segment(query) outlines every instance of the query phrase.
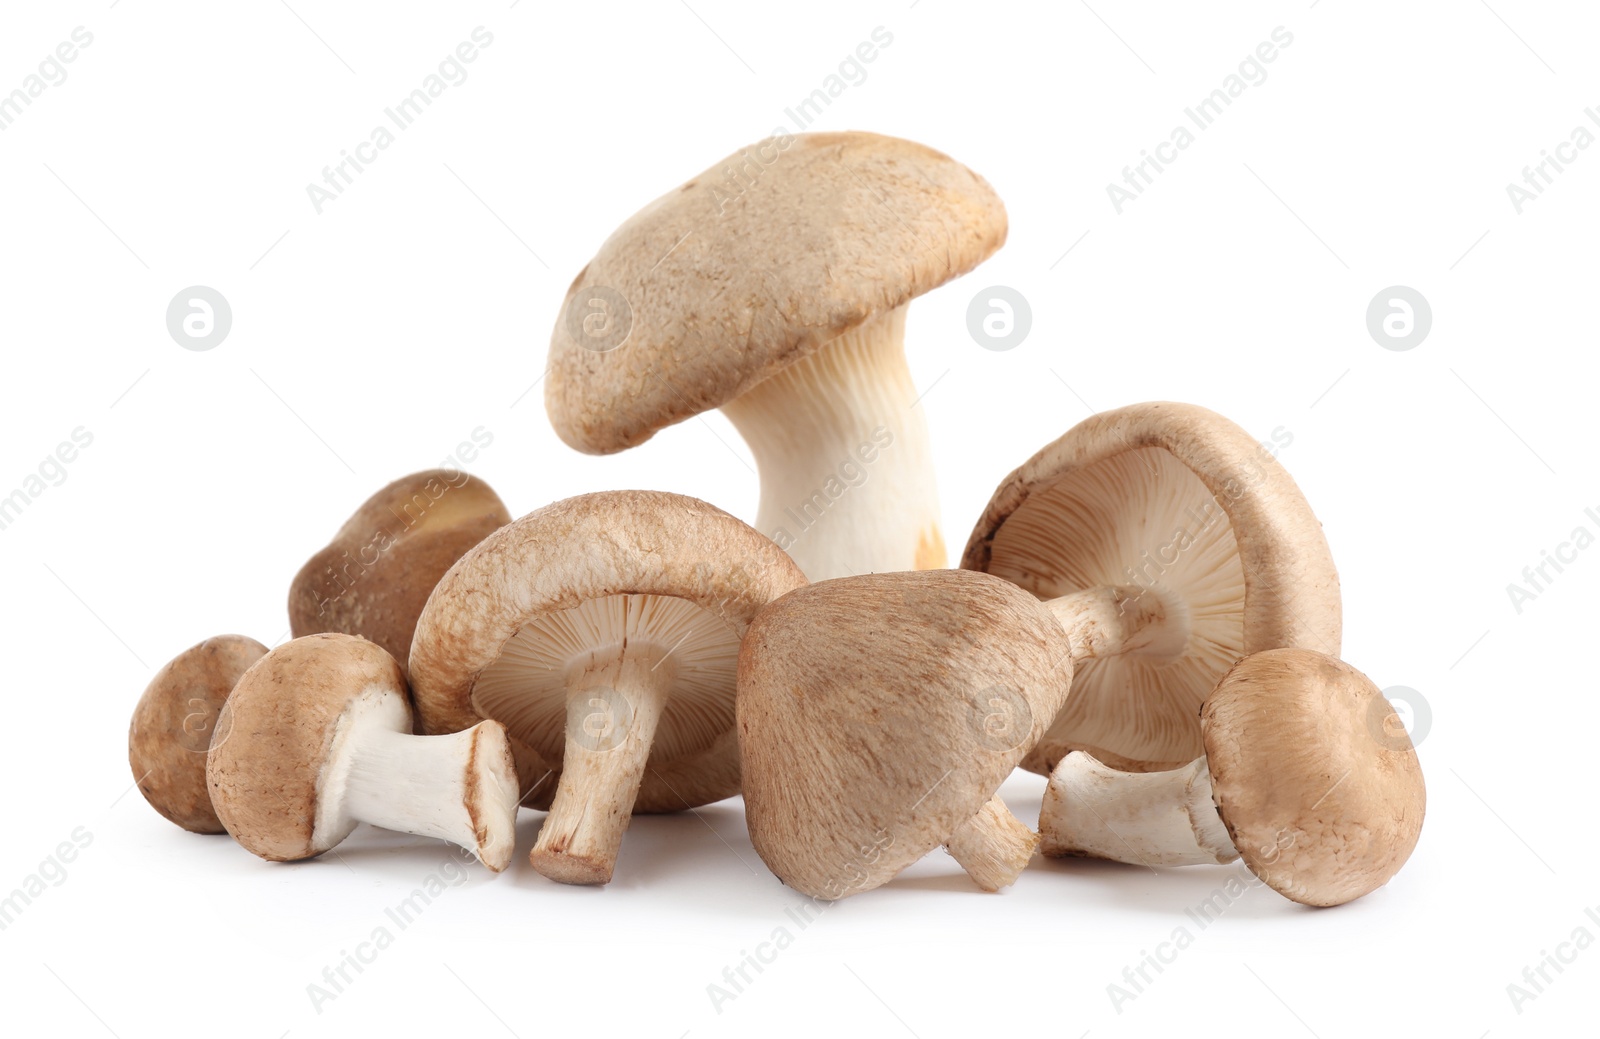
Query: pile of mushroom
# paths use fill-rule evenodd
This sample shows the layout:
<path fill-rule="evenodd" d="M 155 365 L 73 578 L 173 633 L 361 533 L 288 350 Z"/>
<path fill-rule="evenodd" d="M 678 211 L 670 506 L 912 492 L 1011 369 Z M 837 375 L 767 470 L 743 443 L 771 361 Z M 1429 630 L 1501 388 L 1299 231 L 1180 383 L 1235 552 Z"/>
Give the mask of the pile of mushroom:
<path fill-rule="evenodd" d="M 867 133 L 780 135 L 741 151 L 650 203 L 621 224 L 571 283 L 551 334 L 545 408 L 560 439 L 586 453 L 620 452 L 683 420 L 719 407 L 747 441 L 761 473 L 755 526 L 701 500 L 663 491 L 607 490 L 549 503 L 516 519 L 487 483 L 457 470 L 427 470 L 393 481 L 368 498 L 290 582 L 288 641 L 272 648 L 240 635 L 215 636 L 181 653 L 157 673 L 133 709 L 128 758 L 140 791 L 159 814 L 194 834 L 225 833 L 262 860 L 301 861 L 333 851 L 363 823 L 460 845 L 495 873 L 513 868 L 520 808 L 544 813 L 525 866 L 555 882 L 593 886 L 654 873 L 623 846 L 635 814 L 681 812 L 742 794 L 752 847 L 782 883 L 831 901 L 877 889 L 941 846 L 979 889 L 996 892 L 1019 881 L 1038 852 L 1159 868 L 1242 862 L 1265 884 L 1296 903 L 1331 907 L 1369 894 L 1398 874 L 1420 838 L 1426 797 L 1416 750 L 1377 686 L 1342 660 L 1340 583 L 1321 524 L 1276 457 L 1236 424 L 1196 405 L 1151 402 L 1093 415 L 1004 477 L 972 530 L 958 569 L 947 569 L 928 437 L 904 350 L 909 301 L 974 268 L 1005 242 L 1007 213 L 991 186 L 965 166 L 920 144 Z M 1036 830 L 1017 817 L 999 791 L 1017 767 L 1048 777 Z M 724 171 L 755 152 L 762 168 L 730 195 Z"/>

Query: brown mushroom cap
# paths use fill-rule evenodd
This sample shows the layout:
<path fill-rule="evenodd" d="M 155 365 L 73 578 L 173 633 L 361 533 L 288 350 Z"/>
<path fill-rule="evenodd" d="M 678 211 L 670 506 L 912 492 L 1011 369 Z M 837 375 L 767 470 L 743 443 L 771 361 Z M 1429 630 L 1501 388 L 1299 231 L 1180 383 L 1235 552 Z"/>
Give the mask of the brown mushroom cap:
<path fill-rule="evenodd" d="M 612 491 L 578 496 L 542 508 L 502 528 L 464 556 L 436 587 L 417 626 L 410 659 L 414 695 L 425 733 L 451 733 L 492 717 L 512 735 L 525 791 L 543 777 L 547 800 L 562 768 L 567 726 L 566 684 L 569 666 L 612 646 L 658 645 L 675 686 L 657 726 L 633 811 L 676 811 L 737 794 L 740 768 L 733 726 L 737 644 L 759 607 L 806 581 L 795 563 L 771 541 L 730 514 L 691 497 L 654 491 Z"/>
<path fill-rule="evenodd" d="M 913 142 L 869 133 L 851 132 L 775 136 L 736 153 L 643 208 L 614 232 L 571 285 L 552 334 L 545 405 L 561 439 L 582 452 L 611 453 L 637 445 L 665 426 L 721 406 L 844 333 L 971 269 L 1004 243 L 1008 227 L 1003 205 L 985 180 L 943 154 Z M 585 314 L 626 322 L 626 340 L 602 350 L 579 340 Z M 602 299 L 606 314 L 592 307 Z"/>
<path fill-rule="evenodd" d="M 1384 725 L 1395 711 L 1363 673 L 1335 658 L 1303 649 L 1280 649 L 1254 654 L 1229 672 L 1201 710 L 1201 724 L 1217 808 L 1240 855 L 1254 874 L 1285 897 L 1312 906 L 1338 905 L 1362 896 L 1385 884 L 1407 860 L 1419 838 L 1427 800 L 1419 760 L 1403 728 Z"/>
<path fill-rule="evenodd" d="M 740 649 L 738 709 L 746 810 L 753 845 L 783 882 L 815 897 L 835 899 L 879 886 L 948 838 L 986 804 L 1066 699 L 1072 676 L 1069 639 L 1047 609 L 1013 584 L 979 573 L 945 570 L 871 575 L 820 582 L 785 595 L 759 614 Z"/>
<path fill-rule="evenodd" d="M 329 758 L 340 721 L 362 696 L 376 691 L 394 698 L 393 710 L 403 715 L 404 731 L 410 732 L 410 709 L 399 665 L 385 650 L 364 639 L 335 632 L 297 638 L 272 650 L 245 673 L 225 705 L 219 730 L 248 734 L 248 738 L 230 738 L 213 748 L 208 757 L 207 776 L 213 804 L 228 833 L 250 852 L 273 861 L 291 861 L 315 856 L 342 840 L 346 833 L 316 834 L 323 765 Z"/>
<path fill-rule="evenodd" d="M 403 663 L 408 653 L 417 619 L 435 583 L 463 553 L 512 518 L 501 500 L 487 483 L 459 470 L 433 469 L 396 479 L 367 499 L 341 527 L 329 545 L 311 557 L 294 578 L 289 595 L 291 634 L 295 637 L 324 632 L 339 632 L 368 638 Z"/>
<path fill-rule="evenodd" d="M 129 762 L 142 796 L 165 818 L 194 833 L 219 834 L 226 831 L 214 810 L 206 781 L 206 754 L 217 730 L 222 707 L 246 670 L 269 651 L 263 644 L 239 634 L 212 637 L 184 651 L 157 671 L 137 703 L 129 728 Z"/>
<path fill-rule="evenodd" d="M 1070 702 L 1023 767 L 1048 775 L 1069 749 L 1092 749 L 1101 759 L 1164 762 L 1190 761 L 1202 752 L 1196 711 L 1222 675 L 1242 656 L 1271 648 L 1301 646 L 1337 654 L 1342 631 L 1338 577 L 1320 525 L 1288 472 L 1248 433 L 1222 416 L 1193 405 L 1156 401 L 1093 415 L 1039 452 L 1002 481 L 970 537 L 961 566 L 1006 578 L 1044 599 L 1105 585 L 1138 585 L 1161 597 L 1170 614 L 1186 616 L 1190 633 L 1180 653 L 1132 653 L 1079 663 Z"/>

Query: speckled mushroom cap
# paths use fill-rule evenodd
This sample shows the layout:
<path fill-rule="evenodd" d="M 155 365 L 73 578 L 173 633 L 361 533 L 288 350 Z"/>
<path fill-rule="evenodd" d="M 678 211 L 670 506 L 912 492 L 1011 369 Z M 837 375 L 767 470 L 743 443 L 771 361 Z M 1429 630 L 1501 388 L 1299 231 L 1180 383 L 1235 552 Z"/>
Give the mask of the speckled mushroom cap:
<path fill-rule="evenodd" d="M 525 790 L 544 776 L 542 805 L 548 805 L 562 768 L 566 736 L 565 667 L 612 640 L 611 625 L 641 642 L 656 621 L 678 677 L 656 730 L 634 812 L 674 811 L 731 796 L 739 790 L 739 762 L 733 726 L 737 642 L 760 607 L 806 581 L 796 564 L 771 541 L 730 514 L 692 497 L 655 491 L 614 491 L 582 495 L 548 505 L 505 526 L 464 556 L 436 587 L 419 621 L 410 657 L 413 692 L 425 733 L 453 733 L 492 716 L 512 735 Z"/>
<path fill-rule="evenodd" d="M 1217 809 L 1246 865 L 1263 881 L 1289 899 L 1313 906 L 1335 906 L 1365 895 L 1386 883 L 1405 863 L 1418 841 L 1425 811 L 1425 787 L 1417 754 L 1391 706 L 1365 674 L 1335 658 L 1307 650 L 1283 649 L 1254 654 L 1229 672 L 1201 710 L 1201 724 Z"/>
<path fill-rule="evenodd" d="M 242 635 L 220 635 L 204 641 L 184 651 L 161 668 L 148 685 L 135 708 L 129 730 L 129 762 L 142 796 L 164 817 L 187 830 L 197 833 L 216 834 L 226 832 L 212 805 L 206 781 L 206 756 L 225 702 L 246 670 L 269 651 L 265 645 Z"/>
<path fill-rule="evenodd" d="M 435 469 L 411 474 L 390 483 L 366 500 L 338 531 L 329 545 L 310 558 L 293 579 L 288 597 L 292 636 L 326 632 L 339 632 L 368 638 L 403 663 L 409 651 L 416 620 L 435 583 L 462 554 L 511 518 L 501 499 L 485 482 L 459 470 Z"/>
<path fill-rule="evenodd" d="M 758 615 L 740 651 L 738 712 L 747 818 L 754 847 L 783 883 L 816 897 L 835 899 L 877 887 L 945 841 L 989 800 L 1067 698 L 1073 668 L 1067 636 L 1046 608 L 1013 584 L 988 576 L 953 569 L 836 578 L 791 592 Z"/>
<path fill-rule="evenodd" d="M 227 831 L 250 852 L 273 861 L 290 861 L 313 857 L 344 838 L 344 833 L 324 835 L 328 842 L 319 847 L 314 838 L 324 763 L 329 759 L 339 724 L 359 698 L 375 690 L 398 698 L 406 718 L 411 714 L 399 665 L 387 651 L 364 639 L 335 632 L 297 638 L 272 650 L 245 673 L 225 705 L 218 731 L 249 734 L 249 738 L 228 738 L 213 748 L 208 756 L 207 777 L 213 803 Z"/>
<path fill-rule="evenodd" d="M 580 451 L 609 454 L 642 443 L 658 429 L 727 403 L 767 377 L 816 351 L 837 336 L 970 270 L 1004 243 L 1008 227 L 1003 204 L 984 179 L 942 153 L 913 142 L 864 132 L 775 136 L 739 151 L 643 208 L 614 232 L 571 285 L 552 334 L 546 389 L 546 409 L 561 439 Z M 627 322 L 625 340 L 600 339 L 606 350 L 579 340 L 587 317 Z"/>
<path fill-rule="evenodd" d="M 1104 761 L 1162 763 L 1190 761 L 1202 752 L 1196 712 L 1219 678 L 1243 656 L 1269 648 L 1305 647 L 1336 655 L 1342 634 L 1338 577 L 1320 525 L 1289 473 L 1250 434 L 1214 412 L 1189 404 L 1158 402 L 1132 405 L 1092 416 L 1043 449 L 1003 480 L 969 538 L 961 566 L 1006 578 L 1044 599 L 1105 585 L 1140 586 L 1162 597 L 1170 615 L 1182 615 L 1191 629 L 1180 653 L 1160 657 L 1135 653 L 1080 662 L 1070 702 L 1023 767 L 1047 776 L 1069 749 L 1088 749 Z"/>

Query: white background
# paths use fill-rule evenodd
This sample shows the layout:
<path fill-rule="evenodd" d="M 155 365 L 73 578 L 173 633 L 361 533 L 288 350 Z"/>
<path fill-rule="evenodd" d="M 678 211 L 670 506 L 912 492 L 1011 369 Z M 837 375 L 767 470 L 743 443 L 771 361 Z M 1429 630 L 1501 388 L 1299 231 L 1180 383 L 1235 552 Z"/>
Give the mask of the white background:
<path fill-rule="evenodd" d="M 1591 449 L 1597 147 L 1584 152 L 1519 214 L 1505 191 L 1600 105 L 1593 12 L 1574 4 L 1324 2 L 1226 5 L 866 3 L 449 4 L 129 3 L 8 6 L 0 34 L 0 93 L 15 89 L 79 25 L 94 41 L 0 136 L 1 495 L 12 491 L 80 425 L 94 441 L 0 537 L 9 713 L 0 733 L 0 894 L 23 882 L 79 826 L 93 841 L 0 937 L 0 1028 L 8 1034 L 254 1036 L 597 1033 L 636 1036 L 1086 1034 L 1570 1035 L 1594 1029 L 1600 945 L 1585 949 L 1536 999 L 1514 1006 L 1506 988 L 1582 925 L 1597 939 L 1592 760 L 1600 712 L 1589 667 L 1600 552 L 1584 552 L 1518 613 L 1506 589 L 1600 507 Z M 1309 912 L 1260 888 L 1204 932 L 1136 999 L 1115 1007 L 1107 991 L 1234 870 L 1166 871 L 1040 861 L 1005 895 L 980 895 L 940 851 L 884 889 L 834 905 L 719 1013 L 706 989 L 787 920 L 801 896 L 777 883 L 750 849 L 738 801 L 634 825 L 609 888 L 565 889 L 516 864 L 497 878 L 475 867 L 319 1013 L 307 991 L 447 856 L 447 847 L 365 829 L 324 860 L 284 867 L 170 826 L 128 789 L 126 719 L 156 666 L 219 631 L 283 638 L 288 580 L 363 498 L 392 477 L 444 461 L 480 426 L 494 439 L 470 465 L 519 513 L 580 491 L 633 486 L 685 491 L 753 519 L 758 486 L 745 448 L 720 415 L 683 423 L 622 456 L 585 458 L 556 440 L 534 388 L 563 291 L 608 232 L 645 202 L 779 125 L 879 25 L 894 39 L 815 124 L 907 136 L 946 151 L 985 175 L 1008 204 L 1010 242 L 981 269 L 912 305 L 907 348 L 934 439 L 952 553 L 1003 474 L 1091 411 L 1152 398 L 1201 402 L 1267 439 L 1281 426 L 1294 438 L 1281 455 L 1323 520 L 1345 583 L 1346 657 L 1385 687 L 1410 686 L 1431 717 L 1420 747 L 1431 799 L 1420 848 L 1395 882 L 1345 909 Z M 340 198 L 316 213 L 305 191 L 480 24 L 494 43 Z M 1281 24 L 1294 43 L 1120 216 L 1105 192 Z M 1014 286 L 1032 302 L 1032 332 L 1009 353 L 981 350 L 966 333 L 966 306 L 987 285 Z M 167 302 L 194 284 L 216 287 L 234 309 L 231 334 L 210 352 L 182 350 L 166 332 Z M 1384 350 L 1366 331 L 1368 301 L 1398 283 L 1431 301 L 1433 329 L 1415 350 Z M 1043 781 L 1019 775 L 1003 791 L 1023 819 L 1034 818 Z M 541 816 L 524 812 L 519 842 L 530 846 Z"/>

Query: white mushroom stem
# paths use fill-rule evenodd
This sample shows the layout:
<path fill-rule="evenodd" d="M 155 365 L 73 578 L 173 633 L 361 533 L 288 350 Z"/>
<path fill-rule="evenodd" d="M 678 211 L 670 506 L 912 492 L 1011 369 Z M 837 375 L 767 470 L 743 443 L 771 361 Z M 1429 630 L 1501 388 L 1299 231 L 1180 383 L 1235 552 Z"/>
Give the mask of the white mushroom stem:
<path fill-rule="evenodd" d="M 411 718 L 402 696 L 380 689 L 353 703 L 336 727 L 331 754 L 322 772 L 313 844 L 321 852 L 339 843 L 358 822 L 452 842 L 472 852 L 485 865 L 497 872 L 504 870 L 512 857 L 519 786 L 505 730 L 498 722 L 486 721 L 454 735 L 412 736 Z"/>
<path fill-rule="evenodd" d="M 944 568 L 946 561 L 928 432 L 904 351 L 905 306 L 874 317 L 754 387 L 721 408 L 748 443 L 760 469 L 761 497 L 756 527 L 790 553 L 812 582 L 862 573 Z"/>
<path fill-rule="evenodd" d="M 1153 867 L 1227 863 L 1240 857 L 1215 806 L 1207 760 L 1203 756 L 1180 769 L 1143 773 L 1114 770 L 1083 751 L 1067 753 L 1051 776 L 1041 810 L 1040 825 L 1043 853 L 1057 858 L 1072 855 L 1107 859 Z"/>
<path fill-rule="evenodd" d="M 1190 636 L 1188 615 L 1181 605 L 1151 589 L 1128 586 L 1111 586 L 1072 593 L 1046 602 L 1047 606 L 1070 637 L 1074 662 L 1133 653 L 1156 657 L 1175 657 L 1180 655 Z"/>
<path fill-rule="evenodd" d="M 581 663 L 569 677 L 563 767 L 558 788 L 529 859 L 536 871 L 555 881 L 572 884 L 605 884 L 611 879 L 618 851 L 631 818 L 656 729 L 672 688 L 675 666 L 667 652 L 654 646 L 618 647 Z"/>
<path fill-rule="evenodd" d="M 1012 884 L 1027 865 L 1039 843 L 1039 836 L 1019 820 L 998 797 L 991 797 L 977 814 L 957 828 L 945 843 L 945 848 L 982 890 L 994 892 Z"/>

